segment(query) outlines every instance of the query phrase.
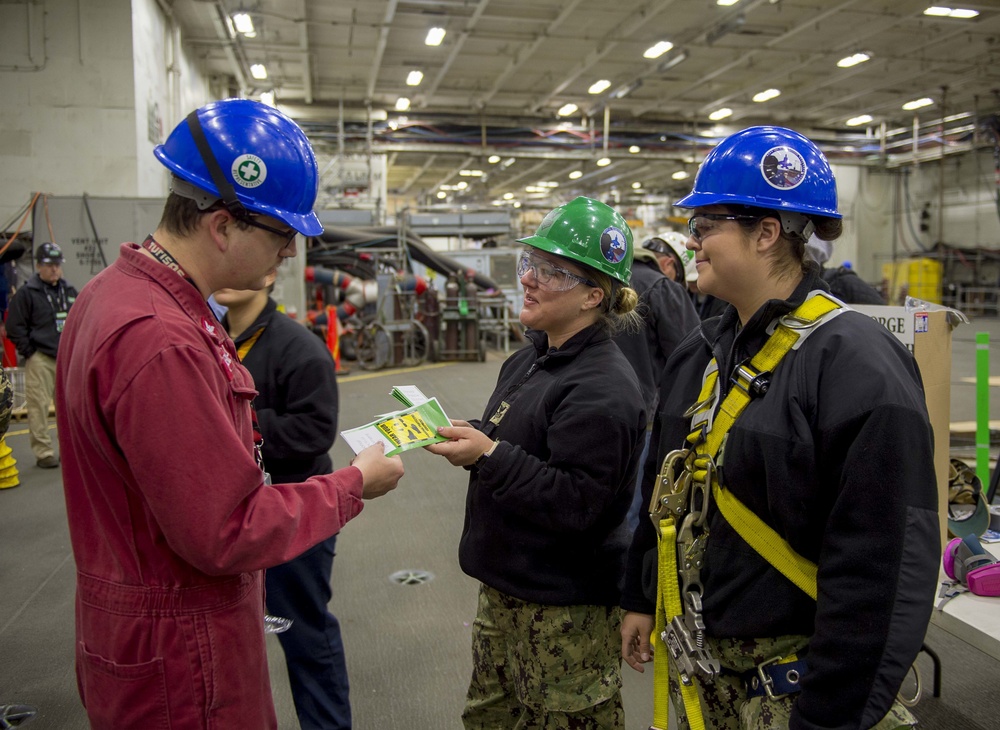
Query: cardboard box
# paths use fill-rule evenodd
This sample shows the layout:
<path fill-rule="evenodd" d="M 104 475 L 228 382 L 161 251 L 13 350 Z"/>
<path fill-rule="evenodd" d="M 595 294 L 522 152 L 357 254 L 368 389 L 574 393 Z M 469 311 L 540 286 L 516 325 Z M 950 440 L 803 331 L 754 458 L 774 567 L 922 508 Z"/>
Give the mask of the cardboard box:
<path fill-rule="evenodd" d="M 947 310 L 929 311 L 913 311 L 901 306 L 850 305 L 855 309 L 870 316 L 885 326 L 914 354 L 922 377 L 928 413 L 933 432 L 935 449 L 934 462 L 938 486 L 939 520 L 943 547 L 948 541 L 947 522 L 950 443 L 950 389 L 952 358 L 952 330 L 961 321 Z"/>

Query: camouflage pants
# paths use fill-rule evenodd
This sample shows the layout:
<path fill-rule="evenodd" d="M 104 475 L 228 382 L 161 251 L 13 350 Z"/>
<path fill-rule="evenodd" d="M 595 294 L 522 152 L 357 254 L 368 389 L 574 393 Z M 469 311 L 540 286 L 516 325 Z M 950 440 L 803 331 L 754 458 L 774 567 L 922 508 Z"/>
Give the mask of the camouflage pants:
<path fill-rule="evenodd" d="M 592 606 L 550 606 L 521 601 L 481 584 L 472 640 L 473 671 L 463 715 L 464 728 L 480 730 L 623 730 L 624 712 L 621 699 L 620 640 L 621 611 L 616 607 Z"/>
<path fill-rule="evenodd" d="M 787 730 L 795 694 L 770 700 L 767 696 L 747 698 L 742 678 L 727 672 L 711 683 L 697 682 L 706 728 L 717 730 Z M 708 639 L 708 644 L 715 656 L 719 659 L 724 670 L 741 674 L 752 670 L 762 662 L 777 656 L 789 656 L 800 651 L 807 645 L 808 638 L 803 636 L 785 636 L 773 638 L 752 640 L 730 639 L 726 640 Z M 871 730 L 894 730 L 916 726 L 916 718 L 897 700 L 883 719 L 873 726 Z M 670 672 L 670 700 L 677 717 L 676 730 L 686 730 L 690 728 L 680 695 L 676 669 L 671 661 Z"/>

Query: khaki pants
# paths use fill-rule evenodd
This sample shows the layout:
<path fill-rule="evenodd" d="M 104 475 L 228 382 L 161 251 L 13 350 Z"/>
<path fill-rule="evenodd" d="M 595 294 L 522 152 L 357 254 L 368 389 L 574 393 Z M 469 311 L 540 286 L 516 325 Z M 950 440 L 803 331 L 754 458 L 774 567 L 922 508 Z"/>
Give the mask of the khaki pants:
<path fill-rule="evenodd" d="M 54 455 L 53 440 L 48 428 L 48 412 L 54 396 L 56 364 L 56 359 L 37 351 L 25 361 L 25 392 L 31 448 L 37 460 Z"/>

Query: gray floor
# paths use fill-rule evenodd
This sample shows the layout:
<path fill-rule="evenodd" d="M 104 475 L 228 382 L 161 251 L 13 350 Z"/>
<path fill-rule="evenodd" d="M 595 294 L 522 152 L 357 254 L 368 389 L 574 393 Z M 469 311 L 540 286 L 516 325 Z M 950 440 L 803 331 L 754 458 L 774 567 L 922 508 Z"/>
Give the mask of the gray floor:
<path fill-rule="evenodd" d="M 408 473 L 395 493 L 367 504 L 363 514 L 343 530 L 334 567 L 333 609 L 342 621 L 352 685 L 352 701 L 358 730 L 446 730 L 460 727 L 459 715 L 470 669 L 469 626 L 475 611 L 476 584 L 458 568 L 456 554 L 463 516 L 466 472 L 420 451 L 403 456 Z M 22 486 L 0 492 L 0 702 L 38 705 L 41 714 L 31 728 L 69 730 L 88 727 L 76 694 L 73 664 L 73 563 L 68 541 L 59 472 L 36 469 L 23 423 L 14 423 L 7 437 L 20 466 Z M 341 378 L 341 427 L 357 426 L 394 405 L 388 391 L 392 385 L 413 383 L 439 398 L 451 417 L 477 417 L 493 385 L 503 355 L 491 353 L 487 363 L 439 364 L 409 371 L 355 372 Z M 923 728 L 987 730 L 1000 727 L 1000 701 L 996 694 L 998 664 L 980 651 L 932 627 L 927 642 L 940 654 L 944 669 L 942 698 L 930 698 L 929 688 L 916 711 Z M 953 352 L 952 421 L 973 420 L 975 386 L 961 379 L 975 374 L 975 331 L 986 331 L 1000 338 L 1000 321 L 983 319 L 955 331 Z M 630 730 L 648 728 L 652 701 L 651 670 L 641 675 L 624 668 L 627 721 Z M 268 637 L 273 689 L 281 729 L 297 728 L 277 639 Z M 420 585 L 398 585 L 389 579 L 396 571 L 427 571 L 434 577 Z M 350 453 L 339 440 L 333 451 L 336 464 L 347 464 Z M 1000 419 L 1000 390 L 993 389 L 991 413 Z M 930 662 L 924 657 L 919 661 L 929 685 Z M 994 354 L 991 372 L 1000 375 L 1000 354 Z"/>

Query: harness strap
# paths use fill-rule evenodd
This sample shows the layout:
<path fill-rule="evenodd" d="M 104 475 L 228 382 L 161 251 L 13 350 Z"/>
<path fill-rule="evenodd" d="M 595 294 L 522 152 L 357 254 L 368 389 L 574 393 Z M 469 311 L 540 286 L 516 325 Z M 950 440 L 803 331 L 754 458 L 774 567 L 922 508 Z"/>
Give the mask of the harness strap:
<path fill-rule="evenodd" d="M 650 730 L 667 730 L 669 722 L 669 701 L 661 702 L 659 698 L 669 697 L 669 664 L 666 660 L 669 651 L 662 638 L 668 624 L 683 611 L 677 577 L 676 542 L 676 527 L 673 519 L 669 517 L 660 521 L 660 539 L 658 543 L 658 585 L 655 629 L 651 638 L 655 656 L 659 655 L 659 660 L 654 662 L 654 717 Z M 678 672 L 678 682 L 686 713 L 691 730 L 706 730 L 697 689 L 693 682 L 686 684 L 681 680 Z"/>

